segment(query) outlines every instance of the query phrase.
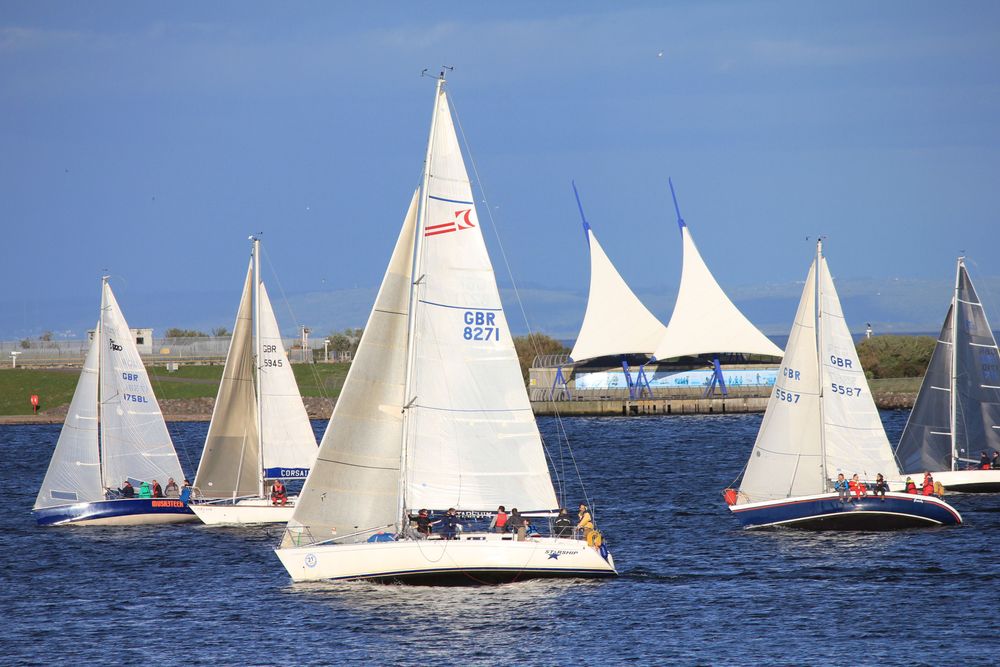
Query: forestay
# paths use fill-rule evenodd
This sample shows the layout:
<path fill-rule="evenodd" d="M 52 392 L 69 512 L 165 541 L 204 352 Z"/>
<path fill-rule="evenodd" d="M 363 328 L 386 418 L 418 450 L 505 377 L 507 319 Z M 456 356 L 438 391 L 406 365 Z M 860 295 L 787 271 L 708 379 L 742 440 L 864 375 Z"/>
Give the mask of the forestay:
<path fill-rule="evenodd" d="M 409 387 L 405 452 L 405 504 L 407 508 L 493 510 L 501 504 L 526 510 L 551 509 L 558 506 L 540 440 L 478 220 L 468 175 L 462 158 L 446 94 L 439 88 L 430 148 L 424 213 L 417 231 L 422 241 L 416 263 L 412 364 Z"/>
<path fill-rule="evenodd" d="M 34 506 L 37 509 L 77 502 L 89 502 L 102 500 L 104 496 L 98 440 L 98 348 L 101 339 L 99 323 L 91 343 L 62 429 Z"/>
<path fill-rule="evenodd" d="M 256 399 L 253 375 L 254 358 L 252 332 L 253 261 L 251 261 L 245 281 L 228 353 L 209 428 L 204 449 L 195 480 L 200 496 L 207 498 L 223 498 L 255 495 L 259 488 L 260 463 L 256 409 Z"/>
<path fill-rule="evenodd" d="M 175 451 L 145 369 L 128 326 L 120 310 L 109 284 L 105 281 L 103 289 L 100 334 L 102 348 L 100 358 L 101 441 L 103 450 L 104 485 L 117 487 L 127 478 L 149 481 L 156 479 L 164 482 L 168 478 L 183 479 L 182 471 Z"/>
<path fill-rule="evenodd" d="M 845 321 L 838 296 L 825 258 L 820 255 L 820 361 L 822 368 L 822 410 L 824 425 L 827 474 L 831 478 L 842 472 L 849 477 L 856 472 L 863 479 L 873 480 L 879 472 L 889 479 L 898 479 L 900 474 L 862 367 L 858 359 L 855 344 Z"/>
<path fill-rule="evenodd" d="M 398 526 L 402 431 L 403 391 L 406 359 L 407 317 L 418 200 L 415 191 L 374 305 L 322 441 L 312 470 L 301 492 L 285 538 L 285 546 L 298 542 L 328 539 L 339 535 L 344 542 L 363 541 L 371 536 L 370 530 Z"/>
<path fill-rule="evenodd" d="M 259 282 L 258 315 L 260 361 L 258 365 L 264 478 L 305 478 L 317 454 L 316 442 L 305 408 L 283 345 L 273 309 L 263 282 Z"/>
<path fill-rule="evenodd" d="M 773 390 L 752 452 L 740 485 L 741 502 L 754 502 L 823 493 L 825 489 L 825 478 L 820 431 L 820 381 L 816 340 L 816 265 L 814 261 L 809 270 L 785 351 L 783 362 Z"/>

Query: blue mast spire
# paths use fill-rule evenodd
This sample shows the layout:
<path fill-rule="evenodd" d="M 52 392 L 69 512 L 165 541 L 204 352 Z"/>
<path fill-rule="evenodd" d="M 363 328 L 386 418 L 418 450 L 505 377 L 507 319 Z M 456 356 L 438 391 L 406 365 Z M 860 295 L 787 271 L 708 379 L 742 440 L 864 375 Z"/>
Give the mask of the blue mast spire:
<path fill-rule="evenodd" d="M 668 176 L 668 182 L 670 189 L 677 217 L 677 222 L 680 229 L 683 233 L 683 229 L 686 225 L 682 217 L 680 212 L 679 207 L 672 180 Z"/>
<path fill-rule="evenodd" d="M 581 218 L 585 237 L 589 247 L 589 236 L 590 226 L 587 220 L 586 220 L 582 205 L 575 182 L 575 180 L 571 181 Z"/>

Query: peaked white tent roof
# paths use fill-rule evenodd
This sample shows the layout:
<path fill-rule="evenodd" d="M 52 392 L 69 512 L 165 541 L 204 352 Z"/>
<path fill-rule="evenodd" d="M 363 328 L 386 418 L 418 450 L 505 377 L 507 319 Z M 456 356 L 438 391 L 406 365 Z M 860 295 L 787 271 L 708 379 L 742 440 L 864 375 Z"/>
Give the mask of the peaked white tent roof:
<path fill-rule="evenodd" d="M 581 329 L 571 353 L 571 358 L 577 362 L 598 357 L 625 354 L 651 354 L 667 331 L 663 324 L 646 308 L 627 285 L 600 245 L 583 214 L 582 205 L 580 211 L 587 240 L 590 248 L 591 272 L 588 303 Z"/>
<path fill-rule="evenodd" d="M 751 323 L 730 300 L 714 278 L 701 256 L 686 224 L 681 217 L 675 196 L 674 201 L 683 242 L 683 257 L 681 281 L 675 306 L 664 335 L 654 350 L 654 356 L 659 360 L 710 353 L 743 353 L 781 357 L 784 353 Z"/>

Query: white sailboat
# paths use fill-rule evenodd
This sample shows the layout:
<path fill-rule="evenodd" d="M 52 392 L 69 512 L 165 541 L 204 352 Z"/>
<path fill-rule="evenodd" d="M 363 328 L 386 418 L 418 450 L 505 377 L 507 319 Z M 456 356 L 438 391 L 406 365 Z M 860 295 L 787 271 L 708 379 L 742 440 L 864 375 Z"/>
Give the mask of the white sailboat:
<path fill-rule="evenodd" d="M 488 533 L 489 514 L 502 504 L 546 523 L 558 505 L 539 433 L 528 398 L 477 217 L 471 187 L 457 139 L 442 75 L 438 80 L 422 183 L 414 194 L 357 353 L 323 439 L 318 457 L 276 553 L 293 580 L 354 579 L 409 581 L 503 582 L 536 577 L 615 576 L 611 554 L 580 539 L 547 535 L 519 540 L 510 533 Z M 421 508 L 436 516 L 453 507 L 465 528 L 452 539 L 425 538 L 413 530 L 411 520 Z"/>
<path fill-rule="evenodd" d="M 842 472 L 848 480 L 855 474 L 871 489 L 878 472 L 898 487 L 902 479 L 848 329 L 820 241 L 815 260 L 810 268 L 777 380 L 738 490 L 728 489 L 725 497 L 731 511 L 746 528 L 781 526 L 810 529 L 859 530 L 961 524 L 961 516 L 940 498 L 890 492 L 879 498 L 872 494 L 844 503 L 833 489 L 833 479 Z"/>
<path fill-rule="evenodd" d="M 986 452 L 988 458 L 1000 449 L 1000 353 L 984 309 L 965 266 L 964 256 L 957 259 L 955 286 L 950 306 L 915 403 L 896 451 L 903 473 L 917 475 L 927 471 L 950 491 L 973 492 L 1000 492 L 1000 469 L 982 467 L 976 453 Z"/>
<path fill-rule="evenodd" d="M 252 237 L 252 253 L 224 371 L 195 481 L 196 501 L 191 503 L 192 510 L 204 523 L 212 525 L 238 525 L 287 522 L 292 515 L 297 497 L 290 496 L 284 504 L 272 501 L 270 491 L 274 480 L 306 479 L 317 453 L 315 437 L 283 345 L 274 313 L 259 271 L 259 239 Z"/>
<path fill-rule="evenodd" d="M 124 485 L 126 480 L 136 487 L 157 480 L 163 487 L 169 478 L 183 479 L 182 469 L 135 343 L 106 277 L 102 281 L 101 314 L 69 410 L 33 509 L 38 525 L 131 525 L 180 522 L 196 520 L 184 501 L 176 498 L 119 498 L 112 490 Z"/>

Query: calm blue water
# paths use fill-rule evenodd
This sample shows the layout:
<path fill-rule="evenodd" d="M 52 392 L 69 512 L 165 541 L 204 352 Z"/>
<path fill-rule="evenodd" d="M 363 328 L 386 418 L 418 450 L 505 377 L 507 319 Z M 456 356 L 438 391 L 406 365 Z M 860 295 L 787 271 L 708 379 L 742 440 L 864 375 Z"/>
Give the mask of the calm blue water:
<path fill-rule="evenodd" d="M 36 528 L 29 512 L 60 426 L 0 426 L 0 454 L 4 464 L 3 548 L 0 553 L 4 615 L 0 635 L 4 663 L 305 664 L 377 663 L 390 664 L 924 664 L 997 665 L 1000 637 L 996 619 L 1000 592 L 1000 496 L 950 496 L 966 521 L 961 528 L 870 534 L 748 533 L 738 529 L 719 492 L 739 474 L 752 446 L 761 415 L 565 419 L 563 423 L 622 575 L 618 580 L 591 582 L 529 582 L 489 588 L 415 588 L 362 583 L 292 585 L 271 550 L 280 529 L 210 529 L 196 525 L 156 528 Z M 207 424 L 171 424 L 185 469 L 193 473 Z M 898 438 L 906 413 L 883 413 L 892 440 Z M 542 431 L 553 441 L 558 423 L 543 418 Z M 558 467 L 571 471 L 572 462 L 553 453 Z M 579 490 L 571 487 L 569 500 L 578 501 Z"/>

